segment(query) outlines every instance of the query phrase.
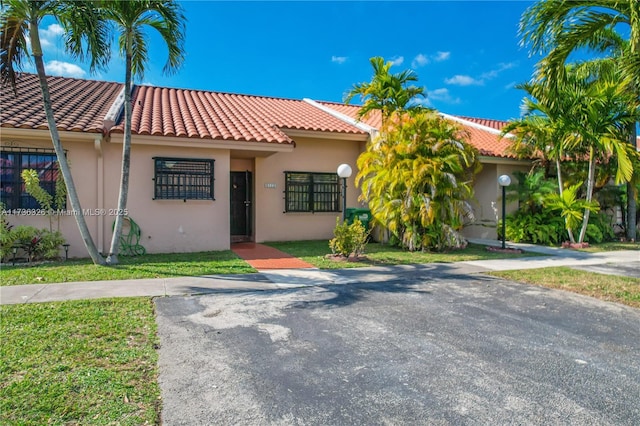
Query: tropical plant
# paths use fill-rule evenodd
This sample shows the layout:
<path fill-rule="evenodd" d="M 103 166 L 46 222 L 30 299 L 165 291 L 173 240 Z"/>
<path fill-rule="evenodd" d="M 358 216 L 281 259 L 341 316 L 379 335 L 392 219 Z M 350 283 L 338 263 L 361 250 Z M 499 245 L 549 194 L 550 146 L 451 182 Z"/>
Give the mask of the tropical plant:
<path fill-rule="evenodd" d="M 411 70 L 406 70 L 392 75 L 390 71 L 393 62 L 385 63 L 383 57 L 372 57 L 370 60 L 374 73 L 371 81 L 355 84 L 345 97 L 345 103 L 349 103 L 354 97 L 359 96 L 363 102 L 362 108 L 358 112 L 359 118 L 364 118 L 373 111 L 381 111 L 383 123 L 395 112 L 404 112 L 422 108 L 414 102 L 417 96 L 424 96 L 424 88 L 408 84 L 418 81 L 417 75 Z"/>
<path fill-rule="evenodd" d="M 582 49 L 594 50 L 609 56 L 616 62 L 623 78 L 619 79 L 619 86 L 624 87 L 633 97 L 631 105 L 637 110 L 640 104 L 640 3 L 636 0 L 540 0 L 525 11 L 520 22 L 520 33 L 523 44 L 529 46 L 532 54 L 542 53 L 547 55 L 540 64 L 540 71 L 548 77 L 554 79 L 563 73 L 565 65 L 571 54 Z M 627 204 L 627 237 L 632 240 L 636 240 L 636 207 L 637 193 L 633 182 L 627 182 L 628 197 Z M 636 147 L 636 123 L 628 123 L 626 129 L 627 140 L 631 146 Z"/>
<path fill-rule="evenodd" d="M 536 80 L 522 86 L 531 97 L 524 100 L 524 117 L 511 123 L 503 131 L 503 135 L 510 131 L 514 136 L 512 150 L 526 154 L 541 153 L 556 161 L 559 195 L 562 199 L 566 184 L 562 177 L 561 159 L 578 162 L 587 161 L 586 197 L 587 205 L 592 201 L 595 186 L 597 162 L 606 163 L 615 160 L 615 178 L 617 183 L 630 181 L 633 174 L 633 163 L 639 155 L 626 143 L 625 134 L 628 124 L 634 122 L 637 111 L 631 106 L 633 102 L 624 86 L 618 84 L 620 75 L 616 67 L 609 61 L 566 66 L 563 73 L 555 79 L 541 76 Z M 578 243 L 584 240 L 590 212 L 587 208 L 584 213 Z M 576 242 L 570 226 L 568 230 L 571 243 Z"/>
<path fill-rule="evenodd" d="M 82 212 L 82 208 L 56 124 L 44 64 L 43 53 L 38 26 L 46 16 L 50 16 L 57 20 L 64 30 L 65 48 L 70 55 L 80 60 L 89 58 L 91 71 L 102 68 L 108 63 L 110 51 L 107 39 L 107 30 L 97 13 L 95 1 L 62 1 L 44 0 L 40 1 L 18 0 L 3 0 L 4 6 L 0 12 L 0 77 L 3 85 L 10 84 L 16 92 L 17 72 L 21 70 L 22 63 L 28 56 L 29 47 L 33 57 L 40 84 L 48 127 L 72 208 L 80 233 L 88 252 L 94 263 L 105 264 L 105 260 L 100 254 L 93 241 Z"/>
<path fill-rule="evenodd" d="M 66 188 L 60 173 L 57 174 L 55 184 L 55 192 L 53 196 L 40 185 L 40 180 L 37 172 L 32 169 L 26 169 L 22 171 L 21 176 L 25 184 L 25 191 L 30 195 L 35 198 L 45 212 L 49 220 L 49 230 L 53 232 L 52 217 L 55 214 L 57 218 L 57 230 L 59 230 L 60 225 L 58 212 L 64 208 L 66 201 Z"/>
<path fill-rule="evenodd" d="M 468 202 L 473 194 L 472 184 L 473 176 L 479 169 L 476 149 L 465 142 L 466 134 L 458 125 L 443 118 L 432 110 L 412 114 L 393 113 L 382 127 L 378 137 L 368 143 L 366 151 L 359 156 L 357 164 L 359 170 L 355 184 L 363 187 L 360 199 L 367 202 L 374 218 L 398 238 L 402 246 L 412 251 L 426 249 L 440 250 L 464 246 L 465 242 L 459 233 L 463 224 L 463 218 L 470 215 L 472 210 Z"/>
<path fill-rule="evenodd" d="M 185 19 L 180 5 L 177 1 L 167 0 L 142 0 L 134 1 L 106 0 L 102 2 L 104 17 L 114 24 L 118 37 L 118 44 L 120 53 L 125 59 L 124 139 L 123 144 L 121 172 L 117 212 L 107 263 L 111 265 L 118 264 L 118 254 L 127 203 L 130 168 L 130 162 L 132 111 L 131 99 L 132 77 L 144 78 L 145 64 L 149 61 L 148 50 L 148 41 L 143 30 L 148 27 L 152 28 L 158 32 L 163 40 L 168 50 L 168 58 L 164 68 L 165 73 L 175 72 L 184 60 L 184 45 Z"/>
<path fill-rule="evenodd" d="M 341 223 L 340 218 L 336 218 L 336 226 L 334 229 L 334 238 L 329 241 L 329 246 L 333 254 L 338 254 L 347 258 L 351 256 L 360 256 L 365 250 L 369 233 L 360 220 L 356 217 L 352 223 L 350 224 L 345 221 Z"/>
<path fill-rule="evenodd" d="M 59 257 L 61 248 L 65 241 L 62 235 L 59 231 L 50 231 L 46 229 L 38 229 L 32 226 L 20 225 L 11 228 L 4 232 L 0 241 L 0 254 L 2 259 L 9 260 L 14 248 L 20 250 L 20 255 L 25 255 L 28 261 L 33 261 L 47 259 L 55 259 Z"/>
<path fill-rule="evenodd" d="M 556 245 L 562 243 L 566 237 L 565 222 L 557 213 L 548 208 L 544 208 L 536 213 L 525 212 L 520 210 L 506 216 L 505 231 L 506 238 L 508 241 L 530 243 L 544 245 Z M 498 238 L 502 239 L 502 221 L 498 222 Z"/>
<path fill-rule="evenodd" d="M 561 194 L 553 194 L 548 197 L 546 204 L 549 209 L 554 210 L 559 210 L 565 221 L 567 231 L 571 233 L 584 219 L 584 215 L 591 211 L 598 212 L 600 207 L 597 203 L 590 200 L 583 200 L 578 198 L 577 193 L 582 184 L 582 182 L 564 189 L 566 190 Z M 584 239 L 582 236 L 578 242 L 582 243 Z"/>
<path fill-rule="evenodd" d="M 510 185 L 508 190 L 506 199 L 510 202 L 514 201 L 518 201 L 518 210 L 524 213 L 537 213 L 543 211 L 545 199 L 551 194 L 555 193 L 555 183 L 551 180 L 547 179 L 543 170 L 532 170 L 528 173 L 514 170 L 513 174 L 516 179 L 515 185 Z"/>

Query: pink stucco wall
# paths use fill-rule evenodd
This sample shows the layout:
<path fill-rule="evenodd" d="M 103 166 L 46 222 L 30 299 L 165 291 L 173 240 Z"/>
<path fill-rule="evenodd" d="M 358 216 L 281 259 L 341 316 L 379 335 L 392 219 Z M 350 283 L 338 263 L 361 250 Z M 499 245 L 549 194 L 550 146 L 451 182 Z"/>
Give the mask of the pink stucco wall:
<path fill-rule="evenodd" d="M 355 141 L 302 138 L 296 138 L 296 149 L 290 153 L 279 153 L 266 158 L 257 158 L 255 162 L 256 171 L 255 176 L 255 242 L 318 239 L 331 239 L 337 216 L 341 217 L 342 213 L 285 213 L 284 189 L 285 185 L 284 171 L 325 172 L 336 172 L 337 167 L 343 163 L 349 164 L 355 172 L 347 182 L 348 207 L 359 207 L 363 205 L 357 201 L 359 191 L 353 186 L 356 170 L 356 161 L 361 149 L 361 143 Z M 274 186 L 269 184 L 275 184 L 275 188 L 266 186 Z"/>

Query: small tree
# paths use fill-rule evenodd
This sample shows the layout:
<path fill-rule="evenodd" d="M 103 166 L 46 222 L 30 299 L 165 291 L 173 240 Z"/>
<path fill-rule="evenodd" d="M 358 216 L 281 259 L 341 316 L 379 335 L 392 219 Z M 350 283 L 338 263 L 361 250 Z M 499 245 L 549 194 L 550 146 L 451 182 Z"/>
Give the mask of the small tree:
<path fill-rule="evenodd" d="M 443 118 L 433 111 L 422 111 L 411 114 L 393 114 L 382 127 L 379 137 L 368 144 L 366 151 L 358 159 L 358 173 L 355 184 L 362 186 L 361 200 L 368 202 L 372 215 L 398 239 L 402 246 L 412 251 L 426 249 L 441 250 L 464 246 L 466 243 L 459 233 L 463 225 L 463 219 L 472 215 L 472 208 L 468 202 L 473 194 L 472 182 L 474 174 L 478 171 L 477 150 L 465 141 L 467 134 L 456 124 Z"/>
<path fill-rule="evenodd" d="M 341 223 L 339 218 L 336 219 L 336 226 L 334 229 L 334 238 L 329 241 L 329 246 L 333 254 L 338 254 L 348 258 L 352 256 L 358 257 L 364 252 L 369 234 L 368 230 L 364 227 L 360 220 L 356 217 L 353 222 L 354 223 L 349 224 L 345 221 Z"/>
<path fill-rule="evenodd" d="M 48 193 L 40 184 L 40 180 L 36 171 L 32 169 L 26 169 L 22 171 L 21 176 L 25 184 L 25 189 L 28 194 L 35 198 L 45 212 L 46 210 L 49 221 L 49 230 L 53 232 L 52 220 L 52 216 L 56 214 L 57 220 L 57 231 L 59 231 L 60 225 L 58 212 L 64 208 L 66 200 L 66 187 L 60 173 L 57 173 L 55 185 L 55 197 Z"/>

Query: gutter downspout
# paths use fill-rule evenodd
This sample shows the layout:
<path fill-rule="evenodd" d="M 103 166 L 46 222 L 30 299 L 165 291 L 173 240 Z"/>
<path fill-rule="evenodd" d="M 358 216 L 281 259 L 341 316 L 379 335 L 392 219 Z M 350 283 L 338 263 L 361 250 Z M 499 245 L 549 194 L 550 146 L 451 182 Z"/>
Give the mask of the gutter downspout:
<path fill-rule="evenodd" d="M 97 186 L 97 207 L 99 212 L 104 212 L 105 206 L 104 184 L 105 180 L 104 160 L 102 143 L 106 138 L 108 139 L 111 128 L 114 126 L 123 109 L 125 98 L 125 90 L 124 85 L 122 89 L 107 112 L 103 120 L 103 133 L 95 138 L 94 142 L 94 146 L 97 156 L 96 178 Z M 105 215 L 99 213 L 98 218 L 98 246 L 102 254 L 109 251 L 105 249 Z"/>
<path fill-rule="evenodd" d="M 104 212 L 104 162 L 102 145 L 103 137 L 104 136 L 100 135 L 94 139 L 94 148 L 97 155 L 96 178 L 97 189 L 96 191 L 98 212 Z M 104 225 L 105 215 L 101 214 L 97 214 L 97 246 L 102 254 L 104 251 Z"/>

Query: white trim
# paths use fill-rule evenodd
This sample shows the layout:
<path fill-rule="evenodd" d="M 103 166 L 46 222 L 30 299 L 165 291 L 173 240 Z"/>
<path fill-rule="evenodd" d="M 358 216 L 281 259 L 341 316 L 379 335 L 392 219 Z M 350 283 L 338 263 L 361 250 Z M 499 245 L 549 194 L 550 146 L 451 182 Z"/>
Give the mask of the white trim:
<path fill-rule="evenodd" d="M 510 158 L 506 157 L 502 157 L 486 156 L 480 155 L 478 157 L 478 161 L 483 164 L 489 164 L 512 165 L 531 165 L 532 160 Z"/>
<path fill-rule="evenodd" d="M 487 126 L 481 124 L 466 120 L 462 118 L 441 112 L 437 112 L 443 117 L 463 124 L 466 126 L 472 127 L 481 130 L 500 136 L 502 132 L 500 130 Z M 503 137 L 514 138 L 514 134 L 508 133 Z"/>
<path fill-rule="evenodd" d="M 352 125 L 357 128 L 368 133 L 372 136 L 377 132 L 377 129 L 362 122 L 354 119 L 342 113 L 331 108 L 321 104 L 309 98 L 303 98 L 303 101 L 317 108 L 342 121 Z"/>
<path fill-rule="evenodd" d="M 34 140 L 32 139 L 47 140 L 51 143 L 51 136 L 48 128 L 46 129 L 28 129 L 22 128 L 0 127 L 0 135 L 2 136 L 3 142 L 10 142 L 5 139 L 11 138 L 24 139 Z M 59 136 L 62 141 L 68 140 L 73 141 L 84 141 L 93 143 L 94 139 L 103 134 L 99 132 L 88 132 L 80 131 L 76 132 L 72 131 L 59 131 Z"/>
<path fill-rule="evenodd" d="M 305 137 L 321 139 L 340 140 L 365 141 L 370 137 L 366 134 L 343 133 L 339 132 L 317 131 L 294 129 L 289 129 L 279 128 L 280 131 L 284 133 L 289 137 L 293 139 L 297 137 Z"/>
<path fill-rule="evenodd" d="M 183 147 L 210 149 L 225 149 L 241 151 L 284 152 L 293 152 L 295 147 L 293 143 L 285 144 L 281 144 L 260 142 L 249 142 L 242 140 L 236 141 L 205 139 L 177 137 L 167 137 L 152 135 L 138 135 L 134 134 L 132 137 L 132 144 Z M 110 136 L 110 142 L 119 144 L 123 143 L 123 138 L 124 134 L 120 133 L 115 134 L 113 132 Z"/>

